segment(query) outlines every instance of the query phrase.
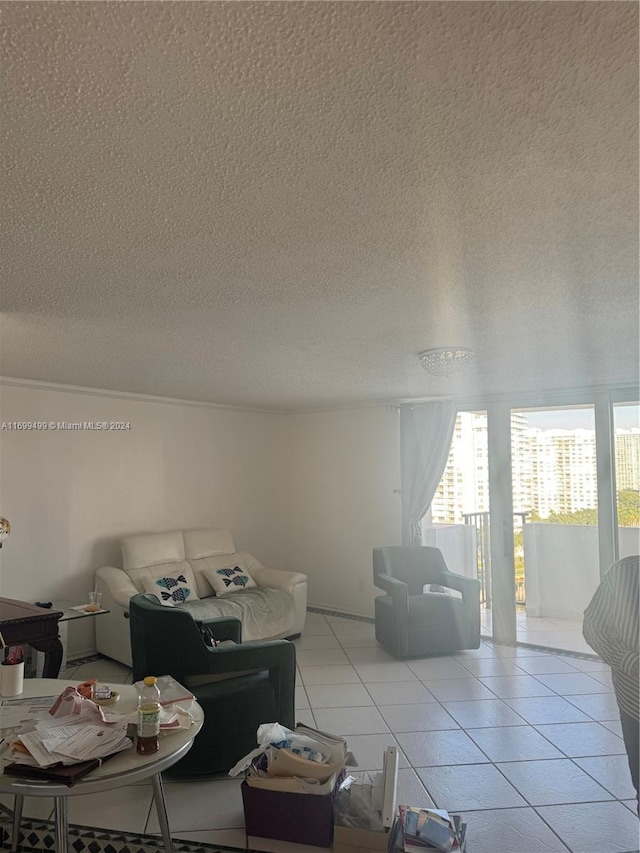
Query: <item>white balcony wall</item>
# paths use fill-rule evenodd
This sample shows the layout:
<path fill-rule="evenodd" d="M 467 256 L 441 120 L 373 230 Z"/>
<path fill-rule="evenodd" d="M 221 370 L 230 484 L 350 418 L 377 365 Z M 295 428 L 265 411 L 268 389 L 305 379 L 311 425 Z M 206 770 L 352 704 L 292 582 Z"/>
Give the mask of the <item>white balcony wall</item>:
<path fill-rule="evenodd" d="M 634 556 L 640 554 L 640 528 L 619 528 L 619 555 L 620 559 L 630 556 Z"/>
<path fill-rule="evenodd" d="M 527 523 L 524 527 L 524 540 L 526 611 L 528 616 L 580 620 L 599 582 L 598 529 L 594 526 Z M 640 531 L 636 528 L 619 528 L 619 545 L 621 557 L 637 554 Z"/>
<path fill-rule="evenodd" d="M 476 528 L 472 525 L 448 524 L 435 524 L 431 526 L 423 526 L 423 544 L 439 548 L 450 571 L 475 578 L 477 577 L 477 545 Z"/>

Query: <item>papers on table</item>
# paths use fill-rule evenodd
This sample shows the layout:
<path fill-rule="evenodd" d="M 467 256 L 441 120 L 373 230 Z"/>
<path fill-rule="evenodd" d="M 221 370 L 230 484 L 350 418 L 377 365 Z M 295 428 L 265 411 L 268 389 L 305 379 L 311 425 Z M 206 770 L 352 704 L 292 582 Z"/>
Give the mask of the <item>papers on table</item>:
<path fill-rule="evenodd" d="M 0 703 L 0 726 L 4 731 L 7 740 L 11 740 L 12 758 L 17 764 L 44 767 L 60 763 L 68 765 L 91 759 L 98 759 L 132 747 L 132 740 L 126 737 L 127 715 L 105 712 L 92 702 L 81 697 L 71 688 L 66 688 L 61 695 L 11 701 Z M 66 701 L 67 695 L 74 691 L 75 704 Z M 74 713 L 68 714 L 64 712 L 72 708 Z"/>
<path fill-rule="evenodd" d="M 16 728 L 42 714 L 46 713 L 53 703 L 57 696 L 48 696 L 46 697 L 23 699 L 13 699 L 9 701 L 4 701 L 0 703 L 0 730 Z"/>
<path fill-rule="evenodd" d="M 69 765 L 103 758 L 132 747 L 132 738 L 127 736 L 127 723 L 137 721 L 136 711 L 130 715 L 110 711 L 79 695 L 74 687 L 66 687 L 60 695 L 33 699 L 13 700 L 0 704 L 0 726 L 7 741 L 11 741 L 13 761 L 18 765 L 45 768 L 56 764 Z M 184 706 L 175 705 L 162 709 L 160 723 L 162 734 L 187 729 L 193 724 L 193 717 Z"/>
<path fill-rule="evenodd" d="M 127 721 L 124 717 L 121 722 L 111 726 L 73 722 L 73 723 L 41 728 L 37 726 L 34 731 L 21 734 L 17 738 L 28 750 L 31 756 L 19 755 L 14 758 L 19 763 L 34 763 L 29 758 L 33 759 L 38 766 L 45 767 L 57 762 L 69 764 L 93 758 L 100 758 L 132 747 L 132 740 L 126 737 Z"/>

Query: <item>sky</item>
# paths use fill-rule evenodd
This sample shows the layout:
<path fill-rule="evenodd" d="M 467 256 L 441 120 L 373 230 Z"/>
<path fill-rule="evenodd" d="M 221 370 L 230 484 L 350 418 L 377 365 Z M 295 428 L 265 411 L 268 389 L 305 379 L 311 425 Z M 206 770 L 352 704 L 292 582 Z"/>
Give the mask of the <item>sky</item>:
<path fill-rule="evenodd" d="M 527 410 L 527 417 L 530 426 L 542 429 L 594 429 L 594 411 L 592 407 L 570 409 L 552 409 L 541 411 Z M 640 428 L 640 405 L 617 405 L 614 409 L 614 428 Z"/>

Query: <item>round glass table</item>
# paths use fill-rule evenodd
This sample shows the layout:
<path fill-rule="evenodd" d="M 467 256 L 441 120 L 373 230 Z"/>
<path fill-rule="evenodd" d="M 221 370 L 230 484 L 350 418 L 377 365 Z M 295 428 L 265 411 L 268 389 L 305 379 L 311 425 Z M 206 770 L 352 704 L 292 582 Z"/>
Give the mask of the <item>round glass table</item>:
<path fill-rule="evenodd" d="M 159 752 L 146 756 L 138 755 L 134 748 L 119 753 L 70 787 L 55 781 L 16 778 L 3 774 L 4 766 L 12 760 L 8 748 L 0 753 L 0 792 L 15 795 L 15 802 L 13 818 L 12 852 L 17 848 L 24 796 L 52 797 L 54 801 L 56 852 L 68 853 L 68 819 L 67 798 L 129 785 L 150 777 L 165 853 L 171 853 L 172 847 L 161 773 L 181 759 L 190 749 L 202 725 L 204 717 L 201 707 L 194 700 L 180 704 L 189 710 L 194 720 L 190 728 L 161 735 Z M 81 682 L 55 679 L 25 679 L 23 693 L 16 700 L 48 696 L 53 700 L 67 687 Z M 110 710 L 129 715 L 137 709 L 137 690 L 131 685 L 117 685 L 121 700 Z M 10 703 L 13 699 L 4 699 L 2 703 Z"/>

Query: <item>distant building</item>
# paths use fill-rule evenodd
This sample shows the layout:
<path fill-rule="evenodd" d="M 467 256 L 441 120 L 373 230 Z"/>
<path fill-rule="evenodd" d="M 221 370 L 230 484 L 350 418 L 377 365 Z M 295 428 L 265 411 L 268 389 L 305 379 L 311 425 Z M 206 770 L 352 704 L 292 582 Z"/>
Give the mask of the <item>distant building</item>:
<path fill-rule="evenodd" d="M 512 464 L 514 513 L 536 511 L 541 518 L 548 518 L 551 513 L 569 513 L 597 507 L 597 477 L 595 431 L 587 429 L 542 429 L 529 427 L 526 412 L 513 412 L 511 418 Z M 460 412 L 457 417 L 450 451 L 444 473 L 431 506 L 431 522 L 441 524 L 464 523 L 464 514 L 489 512 L 487 417 L 484 412 Z M 615 453 L 617 490 L 631 489 L 640 491 L 640 428 L 615 430 Z"/>

